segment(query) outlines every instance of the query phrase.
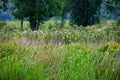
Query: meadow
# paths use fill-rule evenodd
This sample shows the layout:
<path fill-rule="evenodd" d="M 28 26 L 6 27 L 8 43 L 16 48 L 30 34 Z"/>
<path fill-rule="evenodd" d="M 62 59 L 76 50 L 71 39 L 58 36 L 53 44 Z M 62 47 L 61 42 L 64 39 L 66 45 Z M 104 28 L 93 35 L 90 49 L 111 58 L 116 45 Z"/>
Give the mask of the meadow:
<path fill-rule="evenodd" d="M 47 21 L 42 24 L 39 26 L 39 30 L 33 32 L 29 30 L 29 25 L 28 21 L 24 22 L 24 28 L 23 32 L 20 28 L 20 22 L 12 21 L 7 21 L 5 25 L 1 28 L 0 29 L 0 80 L 120 80 L 120 26 L 116 25 L 114 21 L 108 21 L 104 20 L 97 24 L 90 26 L 85 27 L 74 25 L 73 26 L 69 25 L 69 21 L 66 21 L 66 22 L 63 28 L 60 28 L 60 21 Z"/>

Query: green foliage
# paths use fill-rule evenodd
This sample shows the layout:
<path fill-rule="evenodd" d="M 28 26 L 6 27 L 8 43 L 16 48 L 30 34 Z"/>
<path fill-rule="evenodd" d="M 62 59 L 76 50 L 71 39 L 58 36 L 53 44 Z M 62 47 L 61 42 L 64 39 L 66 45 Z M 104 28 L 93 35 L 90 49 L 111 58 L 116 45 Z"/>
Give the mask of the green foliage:
<path fill-rule="evenodd" d="M 119 50 L 120 52 L 120 45 L 116 43 L 110 43 L 106 44 L 102 47 L 101 51 L 104 52 L 106 52 L 107 51 L 112 53 L 113 52 L 117 50 Z"/>
<path fill-rule="evenodd" d="M 7 4 L 8 0 L 0 0 L 0 9 L 6 10 L 7 8 Z"/>
<path fill-rule="evenodd" d="M 108 10 L 113 11 L 114 11 L 119 4 L 120 4 L 120 1 L 118 0 L 107 0 L 106 2 L 106 6 Z"/>
<path fill-rule="evenodd" d="M 17 9 L 14 13 L 14 15 L 18 18 L 22 19 L 26 17 L 28 17 L 30 22 L 30 26 L 31 30 L 38 30 L 39 23 L 40 25 L 42 21 L 47 20 L 52 17 L 55 16 L 57 16 L 61 14 L 62 10 L 62 2 L 58 0 L 44 0 L 46 1 L 40 0 L 25 0 L 27 1 L 21 0 L 23 1 L 19 0 L 13 0 L 11 1 L 15 4 L 15 8 Z"/>
<path fill-rule="evenodd" d="M 115 14 L 116 16 L 117 14 L 117 24 L 120 25 L 119 22 L 120 24 L 120 18 L 119 20 L 120 16 L 120 0 L 107 0 L 106 3 L 107 10 L 110 11 L 110 12 Z"/>
<path fill-rule="evenodd" d="M 76 24 L 80 26 L 80 25 L 85 26 L 97 23 L 99 22 L 99 17 L 100 9 L 102 1 L 103 0 L 73 0 L 73 2 L 71 14 L 72 20 L 71 20 L 73 24 Z"/>
<path fill-rule="evenodd" d="M 50 22 L 45 22 L 45 24 L 42 24 L 41 28 L 39 31 L 35 31 L 33 32 L 25 30 L 26 31 L 20 31 L 17 27 L 15 31 L 8 30 L 4 31 L 4 30 L 0 31 L 0 42 L 0 73 L 0 80 L 53 80 L 119 80 L 120 78 L 120 44 L 118 43 L 110 43 L 111 40 L 114 36 L 115 31 L 114 33 L 112 22 L 106 21 L 105 23 L 104 21 L 99 24 L 93 26 L 89 26 L 85 28 L 81 27 L 78 27 L 74 28 L 67 24 L 64 24 L 68 26 L 61 29 L 59 29 L 52 21 Z M 5 38 L 6 35 L 10 35 L 6 37 Z M 8 39 L 7 41 L 4 39 Z M 100 45 L 105 44 L 102 46 Z M 3 39 L 1 37 L 2 35 Z"/>

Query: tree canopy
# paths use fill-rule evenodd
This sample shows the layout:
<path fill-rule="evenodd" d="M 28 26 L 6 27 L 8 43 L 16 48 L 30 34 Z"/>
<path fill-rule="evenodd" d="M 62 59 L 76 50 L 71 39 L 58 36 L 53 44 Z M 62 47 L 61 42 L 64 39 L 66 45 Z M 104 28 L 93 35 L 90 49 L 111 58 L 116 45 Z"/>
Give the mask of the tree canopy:
<path fill-rule="evenodd" d="M 107 0 L 106 2 L 106 6 L 108 10 L 109 11 L 117 15 L 118 16 L 117 21 L 119 26 L 120 24 L 120 0 Z"/>
<path fill-rule="evenodd" d="M 6 10 L 7 6 L 7 4 L 8 0 L 0 0 L 0 9 L 2 9 Z"/>
<path fill-rule="evenodd" d="M 71 11 L 72 9 L 71 13 L 72 21 L 70 21 L 74 24 L 76 24 L 80 26 L 80 25 L 85 26 L 93 24 L 99 22 L 99 14 L 101 6 L 102 0 L 72 0 L 73 4 L 72 7 Z"/>
<path fill-rule="evenodd" d="M 30 26 L 31 30 L 38 30 L 38 27 L 41 22 L 50 18 L 54 16 L 57 16 L 61 14 L 62 12 L 62 10 L 61 1 L 57 0 L 10 0 L 14 3 L 14 7 L 16 8 L 14 11 L 14 16 L 16 16 L 16 18 L 20 18 L 19 19 L 27 17 L 29 18 Z"/>

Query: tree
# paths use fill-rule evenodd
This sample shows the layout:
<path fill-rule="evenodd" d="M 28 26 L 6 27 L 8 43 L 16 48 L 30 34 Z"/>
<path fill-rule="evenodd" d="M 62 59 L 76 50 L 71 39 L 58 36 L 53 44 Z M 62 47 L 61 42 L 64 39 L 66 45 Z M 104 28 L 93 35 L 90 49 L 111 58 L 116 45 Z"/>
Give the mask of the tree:
<path fill-rule="evenodd" d="M 32 31 L 37 30 L 38 30 L 38 27 L 43 21 L 48 19 L 53 16 L 57 16 L 61 14 L 62 7 L 61 6 L 61 1 L 59 0 L 14 0 L 14 3 L 17 3 L 19 1 L 18 5 L 19 4 L 20 5 L 19 8 L 17 6 L 17 10 L 16 14 L 18 18 L 19 13 L 20 14 L 22 15 L 20 17 L 28 17 L 29 19 L 30 24 L 30 28 Z M 23 3 L 23 5 L 21 4 L 19 3 Z M 23 15 L 21 14 L 25 14 L 26 15 Z"/>
<path fill-rule="evenodd" d="M 0 12 L 1 14 L 1 10 L 7 10 L 7 4 L 8 0 L 0 0 Z M 6 26 L 6 23 L 2 21 L 1 20 L 0 18 L 0 27 L 4 26 L 5 24 Z"/>
<path fill-rule="evenodd" d="M 117 15 L 118 16 L 117 21 L 119 26 L 120 24 L 120 0 L 107 0 L 106 2 L 106 6 L 108 10 L 109 11 Z"/>
<path fill-rule="evenodd" d="M 73 3 L 72 8 L 71 14 L 72 20 L 70 21 L 74 24 L 76 24 L 80 26 L 80 25 L 85 26 L 93 24 L 99 22 L 99 17 L 100 11 L 102 0 L 72 0 Z"/>
<path fill-rule="evenodd" d="M 0 0 L 0 9 L 6 9 L 7 7 L 6 8 L 8 0 Z"/>
<path fill-rule="evenodd" d="M 11 1 L 13 5 L 11 8 L 12 15 L 16 18 L 20 20 L 21 20 L 21 30 L 23 30 L 23 21 L 26 16 L 27 18 L 27 10 L 26 12 L 27 5 L 23 2 L 25 1 L 20 0 L 22 1 L 18 0 L 11 0 Z"/>
<path fill-rule="evenodd" d="M 62 10 L 61 19 L 62 17 L 61 22 L 61 28 L 64 27 L 65 20 L 68 13 L 71 13 L 71 8 L 73 4 L 72 5 L 72 0 L 62 0 L 63 4 L 62 2 Z"/>
<path fill-rule="evenodd" d="M 65 21 L 64 21 L 66 14 L 66 4 L 67 0 L 62 0 L 62 7 L 61 20 L 61 27 L 59 28 L 63 28 Z"/>

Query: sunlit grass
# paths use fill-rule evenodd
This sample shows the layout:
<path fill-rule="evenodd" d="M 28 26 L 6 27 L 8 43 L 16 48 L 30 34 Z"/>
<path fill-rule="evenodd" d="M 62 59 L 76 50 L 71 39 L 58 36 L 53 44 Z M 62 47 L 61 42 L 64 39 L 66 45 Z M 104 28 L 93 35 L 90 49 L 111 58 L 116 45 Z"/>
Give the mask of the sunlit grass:
<path fill-rule="evenodd" d="M 20 28 L 21 24 L 21 22 L 19 21 L 5 21 L 7 25 L 6 26 L 14 27 L 19 28 Z M 29 22 L 28 21 L 24 21 L 24 24 L 23 22 L 24 29 L 29 28 Z"/>

